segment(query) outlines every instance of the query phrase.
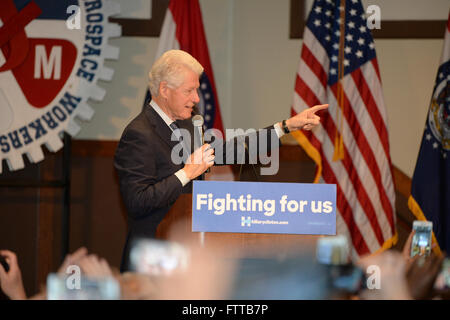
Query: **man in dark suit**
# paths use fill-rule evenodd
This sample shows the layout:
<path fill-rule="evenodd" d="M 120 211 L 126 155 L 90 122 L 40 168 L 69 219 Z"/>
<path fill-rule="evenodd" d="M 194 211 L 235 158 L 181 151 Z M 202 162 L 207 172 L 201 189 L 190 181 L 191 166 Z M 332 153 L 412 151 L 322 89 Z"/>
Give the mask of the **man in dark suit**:
<path fill-rule="evenodd" d="M 195 58 L 182 50 L 170 50 L 163 54 L 154 64 L 149 74 L 149 84 L 152 100 L 134 120 L 125 128 L 116 151 L 114 164 L 118 173 L 121 193 L 128 213 L 128 233 L 122 259 L 121 271 L 128 270 L 130 247 L 134 239 L 142 237 L 154 237 L 159 224 L 181 193 L 189 193 L 192 189 L 192 180 L 200 176 L 215 163 L 214 149 L 209 144 L 205 144 L 193 152 L 183 164 L 173 160 L 173 149 L 179 143 L 183 143 L 179 136 L 182 128 L 193 136 L 193 126 L 191 119 L 195 105 L 200 101 L 197 90 L 199 86 L 199 78 L 204 69 Z M 278 137 L 292 130 L 305 129 L 309 130 L 319 123 L 320 118 L 313 113 L 321 109 L 325 109 L 327 105 L 314 107 L 269 128 L 268 132 L 275 132 Z M 221 164 L 225 155 L 219 155 L 222 159 Z"/>

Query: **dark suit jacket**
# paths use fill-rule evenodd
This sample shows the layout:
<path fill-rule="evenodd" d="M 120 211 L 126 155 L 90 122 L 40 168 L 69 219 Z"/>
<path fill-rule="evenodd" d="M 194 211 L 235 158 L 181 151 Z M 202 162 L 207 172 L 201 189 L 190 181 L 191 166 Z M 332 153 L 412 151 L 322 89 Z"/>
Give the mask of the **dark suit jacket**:
<path fill-rule="evenodd" d="M 184 164 L 177 165 L 172 162 L 171 157 L 172 148 L 179 142 L 171 141 L 172 131 L 158 114 L 151 106 L 147 105 L 139 115 L 125 128 L 117 148 L 114 161 L 115 167 L 118 173 L 121 194 L 128 213 L 128 233 L 122 258 L 121 271 L 129 270 L 128 260 L 133 240 L 139 238 L 154 238 L 159 224 L 181 193 L 192 193 L 192 182 L 183 187 L 174 173 L 183 168 Z M 189 130 L 192 136 L 194 130 L 191 119 L 176 122 L 179 127 Z M 235 159 L 241 156 L 235 151 Z M 270 149 L 270 140 L 268 136 L 269 147 Z M 224 153 L 227 148 L 223 147 Z M 216 155 L 216 159 L 221 155 Z"/>

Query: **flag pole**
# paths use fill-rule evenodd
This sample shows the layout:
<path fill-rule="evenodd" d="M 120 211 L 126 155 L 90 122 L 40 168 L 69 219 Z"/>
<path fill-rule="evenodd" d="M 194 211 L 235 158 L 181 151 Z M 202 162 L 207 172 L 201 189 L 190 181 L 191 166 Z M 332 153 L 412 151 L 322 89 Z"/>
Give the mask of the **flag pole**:
<path fill-rule="evenodd" d="M 345 68 L 344 63 L 345 55 L 344 57 L 345 41 L 345 26 L 346 4 L 346 0 L 341 0 L 340 11 L 340 36 L 339 43 L 338 66 L 337 98 L 336 121 L 336 132 L 334 150 L 333 161 L 344 160 L 343 135 L 342 137 L 343 129 L 344 105 L 344 95 L 342 82 L 344 75 Z"/>

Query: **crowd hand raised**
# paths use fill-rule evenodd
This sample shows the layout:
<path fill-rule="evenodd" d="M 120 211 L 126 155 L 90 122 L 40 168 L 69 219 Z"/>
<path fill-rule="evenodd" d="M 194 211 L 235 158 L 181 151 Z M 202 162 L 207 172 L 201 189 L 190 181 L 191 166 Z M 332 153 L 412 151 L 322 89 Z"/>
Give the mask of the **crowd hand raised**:
<path fill-rule="evenodd" d="M 407 280 L 410 293 L 413 298 L 418 300 L 425 299 L 431 299 L 433 296 L 433 287 L 436 279 L 441 269 L 442 263 L 445 257 L 441 256 L 438 256 L 433 253 L 429 256 L 421 256 L 417 255 L 413 257 L 406 273 Z"/>
<path fill-rule="evenodd" d="M 407 239 L 405 243 L 403 248 L 402 253 L 403 256 L 406 261 L 410 261 L 412 259 L 410 255 L 411 253 L 411 247 L 412 239 L 416 231 L 412 230 Z"/>
<path fill-rule="evenodd" d="M 104 258 L 99 258 L 94 254 L 93 254 L 82 257 L 79 262 L 79 265 L 84 274 L 88 277 L 94 278 L 98 278 L 113 277 L 112 271 L 109 265 Z"/>
<path fill-rule="evenodd" d="M 71 265 L 78 265 L 80 260 L 84 257 L 87 256 L 88 250 L 84 247 L 80 247 L 80 248 L 75 251 L 75 252 L 71 254 L 67 254 L 63 263 L 60 267 L 57 272 L 60 274 L 64 274 L 65 275 L 67 271 L 67 268 Z"/>
<path fill-rule="evenodd" d="M 415 230 L 412 230 L 407 239 L 404 245 L 402 252 L 402 254 L 404 258 L 407 263 L 407 269 L 409 268 L 411 263 L 412 263 L 413 259 L 411 256 L 411 246 L 413 237 L 415 233 Z M 431 249 L 434 249 L 436 246 L 436 244 L 432 242 Z"/>
<path fill-rule="evenodd" d="M 324 103 L 323 105 L 317 105 L 306 109 L 294 116 L 286 120 L 286 124 L 290 132 L 302 129 L 305 130 L 310 130 L 317 126 L 320 122 L 320 117 L 317 115 L 315 113 L 321 110 L 327 109 L 329 105 Z"/>
<path fill-rule="evenodd" d="M 214 164 L 214 150 L 209 144 L 205 144 L 193 152 L 188 159 L 183 169 L 185 171 L 186 175 L 190 180 L 194 179 L 202 174 L 209 168 Z"/>
<path fill-rule="evenodd" d="M 406 262 L 403 258 L 400 253 L 394 252 L 389 250 L 363 258 L 358 261 L 358 265 L 365 270 L 372 265 L 378 266 L 380 269 L 381 282 L 380 283 L 380 289 L 374 290 L 367 289 L 362 291 L 360 294 L 360 298 L 370 300 L 406 300 L 411 299 L 406 279 Z"/>
<path fill-rule="evenodd" d="M 12 300 L 22 300 L 27 299 L 25 291 L 23 285 L 21 271 L 18 264 L 16 254 L 8 250 L 0 250 L 0 254 L 4 257 L 9 266 L 9 271 L 7 272 L 0 263 L 0 286 L 3 292 Z"/>

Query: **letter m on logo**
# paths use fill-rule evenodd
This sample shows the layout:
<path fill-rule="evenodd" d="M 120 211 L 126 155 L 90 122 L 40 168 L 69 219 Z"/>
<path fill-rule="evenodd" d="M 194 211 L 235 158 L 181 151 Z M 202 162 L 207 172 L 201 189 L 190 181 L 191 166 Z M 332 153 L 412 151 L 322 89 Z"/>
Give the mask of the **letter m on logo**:
<path fill-rule="evenodd" d="M 51 79 L 53 73 L 53 79 L 59 80 L 61 76 L 61 70 L 62 46 L 52 46 L 49 57 L 47 57 L 47 53 L 44 45 L 37 45 L 35 51 L 35 58 L 34 79 L 41 79 L 41 69 L 43 72 L 43 79 Z"/>
<path fill-rule="evenodd" d="M 249 216 L 247 217 L 241 216 L 241 226 L 243 227 L 245 226 L 250 227 L 251 223 L 251 217 Z"/>

